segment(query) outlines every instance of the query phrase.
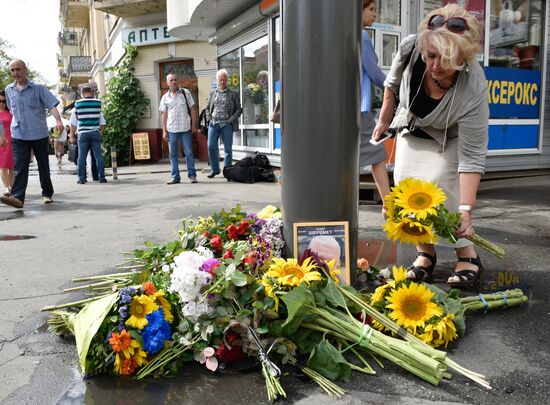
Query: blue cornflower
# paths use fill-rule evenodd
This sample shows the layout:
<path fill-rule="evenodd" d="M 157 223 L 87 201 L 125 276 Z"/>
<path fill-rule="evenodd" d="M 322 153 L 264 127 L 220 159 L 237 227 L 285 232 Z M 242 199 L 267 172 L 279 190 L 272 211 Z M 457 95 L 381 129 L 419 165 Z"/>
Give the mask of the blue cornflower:
<path fill-rule="evenodd" d="M 164 320 L 164 313 L 161 307 L 157 310 L 145 316 L 149 323 L 142 329 L 143 349 L 150 355 L 154 355 L 164 348 L 164 342 L 172 337 L 170 323 Z"/>

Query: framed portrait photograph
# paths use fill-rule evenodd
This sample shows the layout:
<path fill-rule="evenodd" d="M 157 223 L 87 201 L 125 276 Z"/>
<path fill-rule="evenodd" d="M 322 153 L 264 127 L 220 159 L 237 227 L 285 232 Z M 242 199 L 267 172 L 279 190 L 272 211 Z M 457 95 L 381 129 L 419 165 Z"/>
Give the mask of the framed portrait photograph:
<path fill-rule="evenodd" d="M 342 272 L 339 277 L 342 284 L 350 284 L 350 273 L 349 242 L 349 225 L 347 221 L 339 222 L 308 222 L 294 223 L 293 229 L 294 241 L 294 253 L 296 258 L 300 258 L 306 249 L 309 249 L 316 253 L 322 259 L 328 261 L 336 258 L 336 264 L 334 270 L 338 269 Z"/>

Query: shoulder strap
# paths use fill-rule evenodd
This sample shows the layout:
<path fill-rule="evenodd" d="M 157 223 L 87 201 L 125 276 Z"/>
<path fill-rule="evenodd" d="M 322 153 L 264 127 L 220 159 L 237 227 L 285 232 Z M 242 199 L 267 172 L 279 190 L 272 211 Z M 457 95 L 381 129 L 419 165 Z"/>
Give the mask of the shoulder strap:
<path fill-rule="evenodd" d="M 188 104 L 188 100 L 185 92 L 185 88 L 180 88 L 179 90 L 184 96 L 185 101 L 187 108 L 189 117 L 191 118 L 191 112 L 190 108 Z"/>

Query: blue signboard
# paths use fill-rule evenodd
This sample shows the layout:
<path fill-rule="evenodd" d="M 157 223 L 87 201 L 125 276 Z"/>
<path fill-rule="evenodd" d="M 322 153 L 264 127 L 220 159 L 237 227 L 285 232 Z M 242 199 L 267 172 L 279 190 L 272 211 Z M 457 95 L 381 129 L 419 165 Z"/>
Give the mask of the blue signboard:
<path fill-rule="evenodd" d="M 516 149 L 537 148 L 538 146 L 539 132 L 539 125 L 491 125 L 489 128 L 489 142 L 488 147 L 490 150 L 509 149 Z"/>
<path fill-rule="evenodd" d="M 490 111 L 490 118 L 494 119 L 498 118 L 511 119 L 517 118 L 526 119 L 538 119 L 541 93 L 540 78 L 541 71 L 535 70 L 528 70 L 494 67 L 484 67 L 487 80 L 488 92 L 488 99 Z"/>

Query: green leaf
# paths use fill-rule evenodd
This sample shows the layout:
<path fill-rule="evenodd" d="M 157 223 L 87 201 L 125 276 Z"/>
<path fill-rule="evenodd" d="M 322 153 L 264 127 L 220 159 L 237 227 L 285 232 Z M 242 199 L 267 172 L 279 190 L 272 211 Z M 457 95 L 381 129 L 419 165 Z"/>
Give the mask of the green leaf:
<path fill-rule="evenodd" d="M 293 336 L 293 341 L 299 347 L 299 352 L 304 354 L 311 353 L 314 347 L 318 345 L 323 339 L 323 334 L 319 332 L 304 328 L 299 328 Z"/>
<path fill-rule="evenodd" d="M 349 380 L 351 373 L 351 368 L 340 352 L 327 340 L 323 339 L 313 350 L 308 361 L 308 367 L 318 372 L 330 380 L 335 381 L 340 379 L 345 381 Z"/>
<path fill-rule="evenodd" d="M 295 288 L 283 296 L 282 299 L 286 306 L 288 315 L 286 320 L 283 326 L 287 332 L 291 334 L 299 327 L 304 317 L 311 309 L 316 307 L 313 295 L 307 288 L 302 285 L 302 286 Z"/>
<path fill-rule="evenodd" d="M 442 303 L 446 301 L 448 294 L 444 291 L 438 287 L 432 284 L 426 283 L 422 284 L 435 294 L 434 299 L 438 302 Z"/>
<path fill-rule="evenodd" d="M 327 286 L 321 291 L 326 298 L 329 303 L 335 307 L 339 307 L 346 308 L 346 304 L 345 299 L 332 279 L 328 279 Z"/>

